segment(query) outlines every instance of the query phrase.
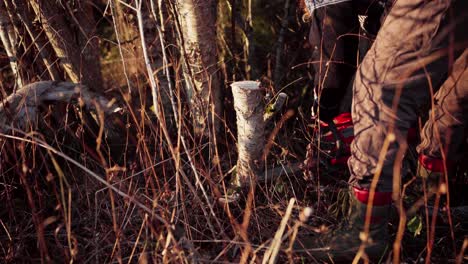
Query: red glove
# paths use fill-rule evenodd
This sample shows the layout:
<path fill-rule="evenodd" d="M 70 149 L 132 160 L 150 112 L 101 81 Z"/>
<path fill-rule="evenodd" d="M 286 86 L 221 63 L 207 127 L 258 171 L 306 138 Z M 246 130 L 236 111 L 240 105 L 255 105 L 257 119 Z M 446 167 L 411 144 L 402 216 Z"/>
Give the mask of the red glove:
<path fill-rule="evenodd" d="M 326 122 L 320 121 L 321 136 L 320 137 L 320 149 L 326 153 L 329 157 L 329 161 L 330 165 L 346 165 L 348 160 L 350 156 L 350 145 L 354 138 L 354 132 L 353 123 L 351 117 L 351 113 L 343 113 L 333 118 L 331 122 Z"/>
<path fill-rule="evenodd" d="M 354 138 L 354 130 L 351 113 L 341 113 L 329 122 L 320 121 L 320 148 L 329 158 L 329 165 L 347 165 L 347 162 L 351 154 L 350 145 Z M 415 128 L 409 128 L 407 139 L 409 143 L 416 145 L 418 142 L 418 130 Z"/>

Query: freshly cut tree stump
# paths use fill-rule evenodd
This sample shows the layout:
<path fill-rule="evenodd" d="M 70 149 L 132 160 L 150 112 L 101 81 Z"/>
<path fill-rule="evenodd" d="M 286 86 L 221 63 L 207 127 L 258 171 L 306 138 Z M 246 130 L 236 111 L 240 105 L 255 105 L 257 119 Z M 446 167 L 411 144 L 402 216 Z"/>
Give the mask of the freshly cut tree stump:
<path fill-rule="evenodd" d="M 260 86 L 260 83 L 255 81 L 242 81 L 231 84 L 234 101 L 234 106 L 237 118 L 237 127 L 238 139 L 237 146 L 238 150 L 237 173 L 231 183 L 236 186 L 245 187 L 254 182 L 256 177 L 263 171 L 263 165 L 262 156 L 265 145 L 265 132 L 264 111 L 265 107 L 263 97 L 263 90 Z"/>

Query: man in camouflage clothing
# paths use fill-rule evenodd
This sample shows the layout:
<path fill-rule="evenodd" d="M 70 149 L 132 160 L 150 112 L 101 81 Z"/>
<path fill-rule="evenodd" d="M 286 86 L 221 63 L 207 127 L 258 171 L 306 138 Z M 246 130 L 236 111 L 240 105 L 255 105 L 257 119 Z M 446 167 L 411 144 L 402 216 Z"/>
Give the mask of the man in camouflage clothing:
<path fill-rule="evenodd" d="M 309 252 L 316 258 L 338 262 L 352 260 L 359 251 L 372 260 L 379 260 L 389 243 L 388 224 L 393 192 L 399 194 L 408 130 L 417 122 L 420 110 L 426 105 L 432 105 L 428 120 L 421 132 L 421 142 L 417 149 L 419 154 L 419 174 L 428 180 L 443 183 L 453 164 L 460 158 L 468 116 L 468 55 L 467 34 L 462 27 L 467 24 L 467 1 L 396 0 L 392 5 L 370 49 L 357 69 L 353 86 L 351 111 L 355 137 L 351 145 L 351 156 L 348 162 L 350 173 L 351 213 L 349 219 L 332 232 L 314 238 L 312 243 L 304 243 L 304 248 L 323 248 Z M 337 0 L 306 0 L 305 4 L 312 18 L 310 41 L 314 49 L 314 57 L 320 59 L 316 67 L 316 85 L 322 96 L 319 106 L 335 114 L 339 113 L 335 95 L 342 96 L 353 70 L 346 65 L 348 49 L 345 35 L 350 32 L 347 26 L 355 25 L 354 10 L 361 9 L 365 1 Z M 331 119 L 333 115 L 321 117 L 319 109 L 320 118 Z M 352 45 L 349 52 L 356 52 Z"/>

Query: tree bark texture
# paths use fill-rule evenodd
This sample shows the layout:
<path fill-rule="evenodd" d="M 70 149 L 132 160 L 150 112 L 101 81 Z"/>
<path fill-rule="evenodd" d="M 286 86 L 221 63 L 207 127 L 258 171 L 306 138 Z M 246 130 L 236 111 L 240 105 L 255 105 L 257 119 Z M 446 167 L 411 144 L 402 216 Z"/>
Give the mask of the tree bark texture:
<path fill-rule="evenodd" d="M 165 67 L 170 67 L 164 63 L 164 54 L 163 49 L 166 48 L 164 43 L 173 43 L 164 38 L 172 37 L 169 33 L 164 35 L 158 31 L 162 29 L 158 26 L 158 16 L 161 20 L 160 22 L 162 26 L 164 23 L 165 5 L 157 5 L 154 0 L 151 0 L 150 4 L 143 5 L 143 18 L 145 41 L 149 57 L 151 61 L 151 65 L 157 80 L 159 89 L 160 100 L 162 104 L 162 109 L 166 123 L 171 128 L 175 128 L 173 111 L 170 97 L 172 85 L 166 73 L 167 73 Z M 159 12 L 159 17 L 157 13 L 157 12 Z"/>
<path fill-rule="evenodd" d="M 70 14 L 75 21 L 76 25 L 80 29 L 80 33 L 78 36 L 78 44 L 80 48 L 77 52 L 81 58 L 81 68 L 82 72 L 87 74 L 84 84 L 91 88 L 96 87 L 100 89 L 103 87 L 103 81 L 101 72 L 99 39 L 96 35 L 96 22 L 93 15 L 93 6 L 85 0 L 80 1 L 69 1 L 74 4 L 67 5 Z M 87 71 L 83 71 L 85 67 Z M 72 10 L 77 10 L 76 13 Z"/>
<path fill-rule="evenodd" d="M 99 50 L 97 46 L 97 39 L 90 35 L 94 28 L 90 7 L 82 1 L 78 2 L 81 4 L 77 8 L 79 11 L 75 14 L 66 1 L 64 4 L 65 10 L 57 3 L 53 1 L 39 0 L 31 0 L 29 2 L 37 17 L 39 18 L 43 28 L 63 68 L 72 82 L 80 82 L 95 90 L 98 87 L 102 87 L 102 79 L 99 64 Z M 78 30 L 72 30 L 72 26 L 78 27 Z M 78 31 L 79 37 L 73 34 Z"/>
<path fill-rule="evenodd" d="M 6 8 L 4 1 L 0 1 L 0 39 L 6 52 L 10 62 L 10 66 L 14 75 L 15 75 L 16 83 L 18 87 L 22 87 L 23 83 L 18 64 L 17 55 L 16 38 L 16 34 Z"/>
<path fill-rule="evenodd" d="M 261 172 L 263 168 L 263 163 L 262 158 L 265 142 L 264 129 L 265 131 L 264 112 L 263 89 L 260 88 L 258 82 L 250 81 L 242 81 L 231 84 L 234 101 L 234 106 L 237 118 L 237 129 L 238 139 L 237 146 L 238 150 L 237 173 L 236 177 L 232 184 L 239 186 L 248 186 L 252 181 L 252 177 L 257 177 Z"/>
<path fill-rule="evenodd" d="M 218 59 L 216 36 L 216 20 L 217 0 L 176 0 L 180 21 L 182 34 L 183 54 L 185 59 L 184 76 L 187 88 L 187 92 L 192 109 L 194 125 L 194 130 L 197 135 L 201 135 L 206 134 L 212 119 L 214 122 L 215 130 L 218 130 L 220 122 L 216 120 L 221 116 L 222 106 L 220 84 L 217 65 Z M 214 110 L 213 112 L 210 105 L 214 105 Z"/>
<path fill-rule="evenodd" d="M 99 109 L 109 113 L 117 111 L 118 107 L 110 105 L 108 100 L 104 97 L 97 94 L 89 90 L 86 86 L 74 83 L 54 81 L 43 81 L 27 85 L 21 88 L 15 93 L 9 96 L 0 103 L 0 132 L 4 132 L 8 131 L 7 126 L 14 125 L 17 129 L 27 130 L 28 126 L 34 128 L 37 122 L 39 108 L 46 103 L 61 102 L 69 102 L 74 98 L 81 98 L 81 102 L 89 109 L 96 109 L 95 104 L 99 104 Z"/>
<path fill-rule="evenodd" d="M 33 23 L 35 15 L 31 9 L 28 5 L 24 0 L 10 0 L 9 2 L 5 2 L 8 4 L 8 10 L 15 13 L 18 17 L 20 21 L 28 33 L 40 56 L 50 76 L 51 80 L 61 80 L 61 75 L 57 65 L 54 62 L 54 58 L 55 58 L 52 47 L 50 46 L 46 37 Z"/>

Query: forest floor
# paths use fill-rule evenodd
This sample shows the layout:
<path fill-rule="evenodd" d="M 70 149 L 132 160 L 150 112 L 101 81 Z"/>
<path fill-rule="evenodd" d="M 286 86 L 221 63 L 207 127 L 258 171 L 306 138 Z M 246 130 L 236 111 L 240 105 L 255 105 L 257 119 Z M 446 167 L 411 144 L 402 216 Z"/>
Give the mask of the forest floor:
<path fill-rule="evenodd" d="M 258 182 L 254 194 L 241 203 L 224 204 L 216 201 L 230 177 L 229 173 L 236 161 L 235 140 L 228 130 L 225 134 L 226 141 L 219 143 L 218 163 L 203 158 L 211 154 L 207 145 L 190 141 L 189 155 L 181 150 L 176 161 L 171 155 L 159 131 L 147 125 L 144 137 L 125 125 L 107 133 L 104 144 L 99 148 L 94 140 L 98 138 L 99 126 L 93 128 L 92 122 L 84 123 L 76 108 L 66 105 L 55 105 L 43 110 L 47 113 L 41 125 L 42 138 L 34 134 L 17 134 L 1 141 L 0 194 L 2 201 L 0 212 L 0 260 L 7 263 L 46 261 L 51 262 L 71 261 L 80 263 L 135 262 L 236 263 L 247 260 L 257 263 L 270 251 L 276 234 L 282 234 L 278 258 L 279 262 L 309 263 L 314 260 L 306 254 L 289 250 L 296 230 L 301 234 L 316 234 L 334 228 L 346 214 L 347 166 L 326 166 L 324 161 L 309 170 L 291 172 L 288 168 L 293 164 L 304 161 L 308 135 L 314 132 L 299 118 L 291 119 L 276 139 L 266 164 L 268 168 L 284 166 L 282 175 L 273 180 Z M 461 166 L 456 178 L 450 186 L 451 211 L 446 210 L 448 201 L 443 195 L 438 208 L 423 205 L 407 220 L 401 245 L 401 261 L 407 263 L 423 262 L 431 246 L 430 263 L 455 263 L 456 255 L 466 248 L 468 229 L 466 185 L 466 170 Z M 407 185 L 402 202 L 405 208 L 410 209 L 422 195 L 410 170 L 402 183 Z M 389 229 L 394 240 L 401 219 L 395 207 Z M 115 124 L 123 124 L 128 116 L 120 113 Z M 391 244 L 383 263 L 392 259 L 393 246 Z M 431 227 L 436 231 L 433 237 L 429 235 Z M 304 219 L 305 209 L 312 213 Z M 436 218 L 431 216 L 434 210 L 439 211 Z M 155 121 L 150 117 L 146 122 Z"/>
<path fill-rule="evenodd" d="M 129 40 L 119 44 L 114 31 L 117 27 L 107 5 L 113 1 L 94 1 L 99 7 L 100 24 L 96 25 L 101 43 L 101 70 L 105 84 L 97 89 L 107 97 L 115 97 L 123 110 L 103 118 L 99 112 L 88 111 L 77 101 L 40 106 L 39 113 L 28 132 L 0 130 L 0 263 L 264 263 L 265 257 L 277 254 L 277 263 L 315 263 L 311 256 L 291 249 L 293 242 L 302 235 L 314 236 L 332 229 L 347 215 L 348 168 L 344 165 L 331 167 L 317 140 L 317 130 L 310 116 L 312 97 L 311 48 L 306 39 L 310 25 L 301 20 L 302 14 L 292 2 L 290 7 L 283 1 L 238 1 L 254 3 L 254 28 L 247 30 L 230 16 L 237 11 L 229 5 L 235 1 L 222 1 L 224 10 L 217 29 L 222 37 L 217 44 L 220 52 L 219 73 L 223 75 L 224 115 L 218 137 L 196 138 L 193 133 L 191 109 L 184 93 L 183 59 L 175 42 L 166 42 L 170 67 L 179 119 L 174 122 L 171 108 L 161 120 L 153 114 L 151 92 L 138 36 L 133 10 L 125 8 L 122 16 L 128 31 L 134 33 Z M 448 195 L 442 195 L 437 207 L 433 199 L 423 203 L 419 180 L 414 175 L 416 163 L 415 152 L 410 150 L 406 159 L 408 169 L 402 180 L 404 191 L 392 210 L 392 217 L 388 226 L 392 241 L 396 241 L 398 230 L 403 231 L 402 240 L 390 245 L 381 262 L 388 263 L 392 261 L 394 249 L 401 245 L 400 263 L 467 263 L 468 231 L 468 154 L 449 181 Z M 278 169 L 283 172 L 277 178 L 258 181 L 255 190 L 240 202 L 226 204 L 218 201 L 235 171 L 237 159 L 236 120 L 229 83 L 249 76 L 277 84 L 267 88 L 271 98 L 280 90 L 289 96 L 283 112 L 276 116 L 267 128 L 267 146 L 270 150 L 265 161 L 265 170 Z M 2 97 L 13 93 L 14 79 L 5 69 L 9 63 L 6 56 L 0 56 L 1 86 Z M 292 170 L 297 164 L 303 164 L 308 157 L 308 169 Z M 415 211 L 405 219 L 397 208 L 405 212 Z M 152 47 L 161 47 L 156 36 Z M 130 98 L 128 88 L 131 82 L 133 91 Z M 245 16 L 239 5 L 237 15 Z M 162 67 L 157 66 L 154 71 L 160 74 Z M 25 64 L 30 68 L 34 65 L 32 60 Z M 174 24 L 168 19 L 166 27 Z M 283 20 L 277 15 L 285 13 Z"/>

